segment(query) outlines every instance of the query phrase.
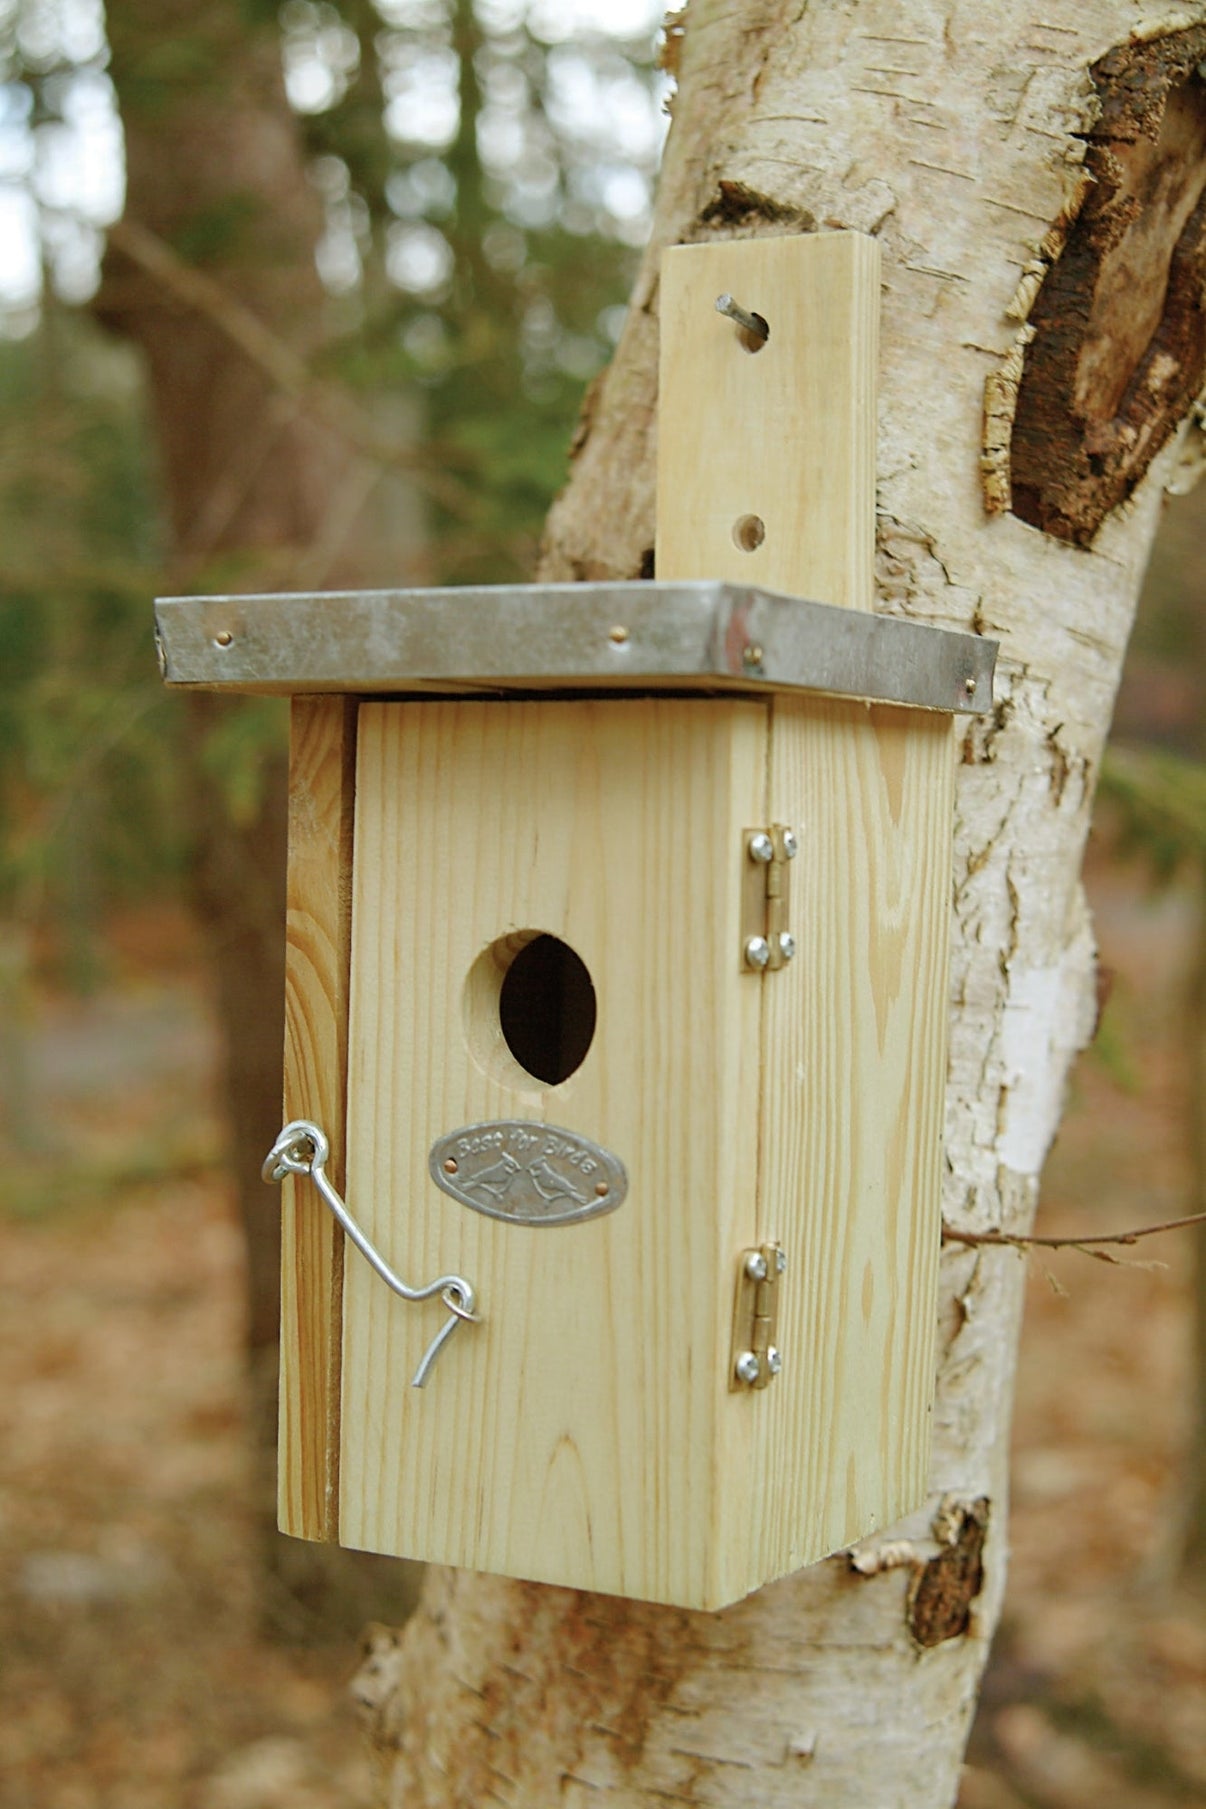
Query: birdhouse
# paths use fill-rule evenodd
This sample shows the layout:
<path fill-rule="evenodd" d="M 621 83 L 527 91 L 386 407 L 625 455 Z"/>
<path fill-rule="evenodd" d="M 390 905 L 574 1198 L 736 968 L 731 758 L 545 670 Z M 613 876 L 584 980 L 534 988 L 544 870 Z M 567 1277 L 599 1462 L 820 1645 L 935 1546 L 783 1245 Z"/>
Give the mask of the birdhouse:
<path fill-rule="evenodd" d="M 837 234 L 674 249 L 662 264 L 657 578 L 647 582 L 164 600 L 156 614 L 168 683 L 293 694 L 285 1129 L 266 1166 L 285 1185 L 280 1506 L 284 1530 L 355 1547 L 694 1608 L 716 1608 L 889 1523 L 924 1499 L 933 1385 L 956 713 L 990 708 L 994 643 L 872 613 L 878 260 L 872 240 Z"/>

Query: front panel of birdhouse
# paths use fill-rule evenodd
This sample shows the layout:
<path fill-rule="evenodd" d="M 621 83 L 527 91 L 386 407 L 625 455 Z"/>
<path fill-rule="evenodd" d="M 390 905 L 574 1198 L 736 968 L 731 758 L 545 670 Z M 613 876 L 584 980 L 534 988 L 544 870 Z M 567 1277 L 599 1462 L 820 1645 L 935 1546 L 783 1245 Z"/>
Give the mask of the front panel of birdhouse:
<path fill-rule="evenodd" d="M 457 1271 L 475 1284 L 483 1322 L 457 1330 L 423 1390 L 409 1383 L 443 1309 L 403 1309 L 363 1263 L 345 1270 L 340 1538 L 350 1544 L 548 1581 L 679 1600 L 712 1595 L 721 1526 L 717 1451 L 724 1438 L 733 1251 L 755 1219 L 758 1132 L 758 987 L 745 985 L 737 958 L 741 867 L 725 855 L 764 809 L 766 707 L 666 701 L 380 705 L 361 709 L 358 738 L 348 1099 L 348 1192 L 370 1236 L 405 1276 Z M 520 1122 L 531 1130 L 470 1129 L 444 1146 L 475 1176 L 466 1206 L 432 1183 L 428 1152 L 462 1127 Z M 563 1135 L 602 1148 L 621 1164 L 629 1187 L 618 1207 L 593 1193 L 608 1170 L 560 1160 Z M 583 964 L 565 986 L 559 943 Z"/>
<path fill-rule="evenodd" d="M 343 1264 L 338 1412 L 297 1395 L 313 1355 L 287 1349 L 301 1284 L 287 1282 L 282 1522 L 304 1531 L 316 1467 L 338 1492 L 329 1527 L 347 1545 L 695 1607 L 716 1607 L 893 1519 L 922 1498 L 927 1450 L 937 1238 L 951 774 L 949 723 L 923 712 L 822 700 L 626 699 L 616 701 L 371 703 L 357 711 L 347 1064 L 347 1199 L 368 1236 L 403 1276 L 461 1273 L 475 1284 L 482 1322 L 457 1328 L 421 1390 L 410 1381 L 445 1309 L 401 1303 L 353 1252 Z M 749 831 L 776 822 L 798 830 L 789 910 L 797 955 L 775 972 L 745 962 Z M 783 1247 L 776 1339 L 783 1367 L 764 1389 L 734 1385 L 735 1313 L 745 1254 L 767 1242 Z M 300 757 L 295 759 L 296 865 L 324 808 L 311 791 L 338 761 Z M 432 1167 L 462 1153 L 474 1177 L 467 1204 L 434 1182 Z M 314 925 L 294 910 L 292 969 L 310 971 Z M 347 712 L 319 702 L 310 735 L 348 736 Z M 617 1163 L 627 1187 L 617 1206 L 596 1193 L 618 1171 L 589 1165 L 592 1149 Z M 325 815 L 334 824 L 347 792 L 329 784 Z M 310 1039 L 294 987 L 292 1042 Z M 294 1058 L 301 1092 L 321 1064 Z"/>

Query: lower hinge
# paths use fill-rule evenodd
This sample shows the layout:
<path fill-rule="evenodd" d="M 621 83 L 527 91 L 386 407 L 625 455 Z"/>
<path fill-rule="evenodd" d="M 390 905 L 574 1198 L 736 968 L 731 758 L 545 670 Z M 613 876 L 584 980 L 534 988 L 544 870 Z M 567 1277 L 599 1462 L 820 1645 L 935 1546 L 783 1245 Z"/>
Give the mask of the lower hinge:
<path fill-rule="evenodd" d="M 773 824 L 767 829 L 748 829 L 742 832 L 745 858 L 742 903 L 742 957 L 745 968 L 758 972 L 778 970 L 793 958 L 796 944 L 790 928 L 789 897 L 790 864 L 798 854 L 799 844 L 795 831 L 783 825 Z"/>
<path fill-rule="evenodd" d="M 731 1390 L 766 1388 L 782 1368 L 782 1356 L 776 1337 L 780 1283 L 787 1266 L 786 1254 L 778 1243 L 769 1242 L 742 1252 L 736 1290 L 730 1370 Z"/>

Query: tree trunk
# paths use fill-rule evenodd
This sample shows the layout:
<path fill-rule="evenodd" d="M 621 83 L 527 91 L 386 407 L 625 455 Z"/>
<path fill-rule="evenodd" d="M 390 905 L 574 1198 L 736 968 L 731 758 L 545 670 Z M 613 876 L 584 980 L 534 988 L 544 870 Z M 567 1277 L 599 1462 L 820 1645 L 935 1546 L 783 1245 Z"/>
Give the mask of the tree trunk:
<path fill-rule="evenodd" d="M 1184 1524 L 1180 1556 L 1180 1576 L 1200 1593 L 1206 1592 L 1206 1221 L 1194 1227 L 1194 1343 L 1195 1409 L 1185 1475 Z M 1187 1114 L 1191 1163 L 1187 1211 L 1206 1215 L 1206 858 L 1198 858 L 1195 891 L 1196 924 L 1193 964 L 1187 988 L 1186 1013 L 1186 1060 Z"/>
<path fill-rule="evenodd" d="M 321 418 L 305 366 L 328 332 L 328 302 L 314 263 L 324 215 L 283 88 L 278 28 L 270 10 L 257 30 L 235 0 L 109 0 L 108 23 L 127 157 L 127 215 L 112 233 L 96 313 L 143 352 L 166 506 L 169 587 L 250 590 L 399 579 L 385 561 L 416 523 L 404 500 L 389 538 L 363 516 L 382 469 Z M 397 1613 L 405 1610 L 414 1586 L 400 1568 L 282 1540 L 275 1532 L 275 1437 L 279 1324 L 279 1193 L 263 1185 L 259 1167 L 281 1124 L 284 990 L 286 707 L 199 697 L 187 699 L 186 760 L 192 841 L 191 898 L 208 944 L 223 1044 L 224 1088 L 237 1199 L 246 1239 L 251 1432 L 263 1521 L 266 1591 L 268 1617 L 296 1632 L 342 1623 L 357 1627 L 384 1590 Z"/>
<path fill-rule="evenodd" d="M 1028 1229 L 1070 1062 L 1093 1028 L 1094 948 L 1079 872 L 1094 785 L 1135 600 L 1179 434 L 1203 379 L 1200 200 L 1206 171 L 1206 6 L 1183 6 L 1172 20 L 1132 0 L 1079 0 L 1076 5 L 917 0 L 691 0 L 654 234 L 617 356 L 582 422 L 572 482 L 549 520 L 544 577 L 634 577 L 650 568 L 659 252 L 666 243 L 846 227 L 878 235 L 885 258 L 879 469 L 879 608 L 1001 639 L 996 713 L 964 733 L 957 805 L 945 1215 L 959 1229 Z M 711 1616 L 460 1573 L 432 1572 L 420 1610 L 401 1635 L 378 1635 L 357 1684 L 398 1805 L 592 1808 L 683 1803 L 929 1809 L 955 1800 L 965 1739 L 1005 1580 L 1007 1438 L 1024 1265 L 1008 1250 L 949 1247 L 944 1258 L 931 1498 L 912 1520 Z"/>

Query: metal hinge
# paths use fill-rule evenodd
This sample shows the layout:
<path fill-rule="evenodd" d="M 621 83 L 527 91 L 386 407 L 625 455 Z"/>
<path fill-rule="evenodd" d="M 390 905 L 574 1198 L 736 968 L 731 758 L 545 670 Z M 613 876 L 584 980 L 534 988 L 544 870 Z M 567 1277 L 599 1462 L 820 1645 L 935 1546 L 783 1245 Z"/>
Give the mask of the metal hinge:
<path fill-rule="evenodd" d="M 776 1341 L 779 1286 L 787 1265 L 786 1253 L 778 1243 L 769 1242 L 742 1252 L 736 1292 L 730 1374 L 730 1389 L 737 1390 L 745 1388 L 760 1389 L 767 1387 L 782 1368 L 782 1356 Z"/>
<path fill-rule="evenodd" d="M 766 829 L 748 829 L 743 832 L 745 863 L 742 918 L 742 954 L 745 967 L 758 972 L 782 968 L 795 955 L 795 941 L 789 927 L 790 864 L 800 849 L 795 830 L 776 823 Z"/>

